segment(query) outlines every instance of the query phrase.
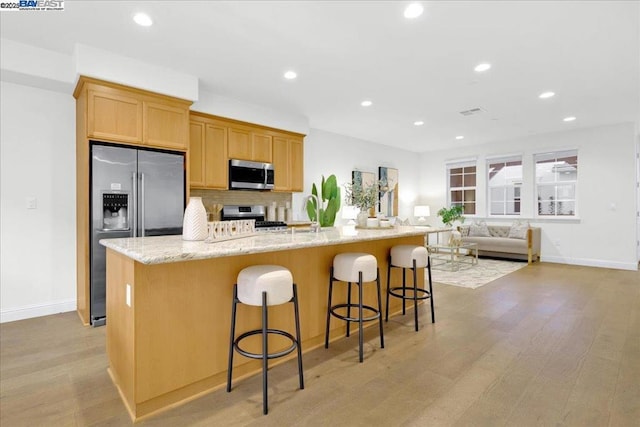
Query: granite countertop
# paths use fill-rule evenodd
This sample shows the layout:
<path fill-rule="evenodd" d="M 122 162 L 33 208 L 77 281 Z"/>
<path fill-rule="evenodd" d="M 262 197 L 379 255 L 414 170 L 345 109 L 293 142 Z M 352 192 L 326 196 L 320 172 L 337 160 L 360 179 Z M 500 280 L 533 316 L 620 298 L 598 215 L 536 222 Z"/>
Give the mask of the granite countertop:
<path fill-rule="evenodd" d="M 424 229 L 408 226 L 402 226 L 394 228 L 358 230 L 357 236 L 346 236 L 341 234 L 341 227 L 330 228 L 324 229 L 318 233 L 297 231 L 293 229 L 285 231 L 260 233 L 252 236 L 226 241 L 213 243 L 186 241 L 182 240 L 182 236 L 165 236 L 130 238 L 102 239 L 100 244 L 127 256 L 132 259 L 144 264 L 157 264 L 231 256 L 330 245 L 344 244 L 362 241 L 424 235 Z"/>

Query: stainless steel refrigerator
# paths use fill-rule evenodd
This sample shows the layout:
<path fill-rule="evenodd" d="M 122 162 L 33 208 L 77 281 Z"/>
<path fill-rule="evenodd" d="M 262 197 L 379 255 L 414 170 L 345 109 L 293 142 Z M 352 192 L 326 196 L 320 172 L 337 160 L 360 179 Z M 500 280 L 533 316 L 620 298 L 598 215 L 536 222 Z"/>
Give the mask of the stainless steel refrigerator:
<path fill-rule="evenodd" d="M 182 224 L 185 205 L 185 154 L 170 152 L 132 148 L 96 142 L 91 142 L 91 232 L 90 311 L 91 325 L 96 326 L 104 325 L 106 321 L 106 248 L 98 243 L 101 239 L 182 234 Z"/>

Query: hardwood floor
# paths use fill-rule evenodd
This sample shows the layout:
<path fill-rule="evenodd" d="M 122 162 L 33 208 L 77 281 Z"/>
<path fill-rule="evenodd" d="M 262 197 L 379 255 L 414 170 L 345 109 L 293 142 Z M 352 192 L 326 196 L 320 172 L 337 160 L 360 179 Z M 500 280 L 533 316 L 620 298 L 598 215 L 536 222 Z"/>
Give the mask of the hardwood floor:
<path fill-rule="evenodd" d="M 284 425 L 327 426 L 391 425 L 412 426 L 637 426 L 640 419 L 640 273 L 636 272 L 536 263 L 475 290 L 435 284 L 436 324 L 429 323 L 428 304 L 420 308 L 421 331 L 414 333 L 412 313 L 391 319 L 385 328 L 385 349 L 380 349 L 375 327 L 367 329 L 365 363 L 357 363 L 357 333 L 333 343 L 329 350 L 319 349 L 304 354 L 305 390 L 298 390 L 295 361 L 270 369 L 270 414 L 263 417 L 260 375 L 235 383 L 231 394 L 222 389 L 138 423 L 152 426 Z M 5 426 L 120 426 L 132 423 L 106 371 L 105 328 L 84 328 L 74 312 L 0 325 L 0 425 Z"/>

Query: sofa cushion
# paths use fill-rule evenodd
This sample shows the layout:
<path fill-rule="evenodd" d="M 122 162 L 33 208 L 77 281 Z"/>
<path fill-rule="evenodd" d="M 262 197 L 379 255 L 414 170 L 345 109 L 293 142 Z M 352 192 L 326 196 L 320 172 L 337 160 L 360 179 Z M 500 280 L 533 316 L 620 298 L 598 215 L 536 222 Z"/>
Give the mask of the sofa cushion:
<path fill-rule="evenodd" d="M 527 254 L 528 249 L 526 240 L 503 237 L 488 237 L 471 236 L 462 238 L 464 243 L 478 243 L 478 250 L 497 252 L 504 252 L 520 254 Z"/>
<path fill-rule="evenodd" d="M 481 237 L 490 237 L 490 235 L 487 224 L 483 221 L 477 221 L 473 223 L 472 223 L 469 228 L 469 232 L 468 236 Z"/>
<path fill-rule="evenodd" d="M 529 223 L 524 221 L 514 221 L 509 229 L 509 233 L 507 237 L 511 238 L 520 239 L 527 239 L 527 231 L 529 227 Z"/>

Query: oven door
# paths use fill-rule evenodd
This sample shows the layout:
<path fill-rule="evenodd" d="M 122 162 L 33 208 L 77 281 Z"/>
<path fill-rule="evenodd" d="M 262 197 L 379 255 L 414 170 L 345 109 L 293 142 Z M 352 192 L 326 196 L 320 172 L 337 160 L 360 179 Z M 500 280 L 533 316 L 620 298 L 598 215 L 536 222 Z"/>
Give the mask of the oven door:
<path fill-rule="evenodd" d="M 268 163 L 255 162 L 233 159 L 229 161 L 229 189 L 265 190 L 273 189 L 274 184 L 273 179 L 274 175 L 273 170 L 273 165 Z"/>

